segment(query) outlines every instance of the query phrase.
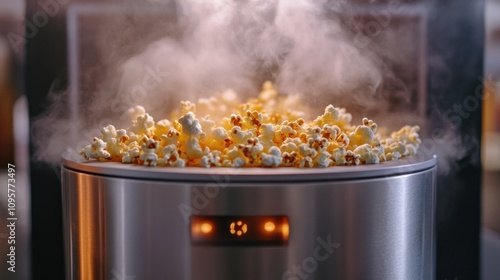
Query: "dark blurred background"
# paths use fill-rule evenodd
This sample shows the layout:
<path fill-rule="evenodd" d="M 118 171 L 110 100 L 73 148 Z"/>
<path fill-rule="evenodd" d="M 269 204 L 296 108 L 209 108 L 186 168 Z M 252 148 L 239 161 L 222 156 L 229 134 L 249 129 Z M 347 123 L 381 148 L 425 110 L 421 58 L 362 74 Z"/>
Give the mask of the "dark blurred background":
<path fill-rule="evenodd" d="M 64 279 L 64 265 L 62 219 L 59 166 L 42 163 L 32 158 L 33 148 L 30 144 L 30 122 L 42 113 L 48 106 L 47 94 L 51 90 L 66 89 L 68 80 L 66 10 L 73 0 L 0 0 L 0 279 Z M 477 77 L 482 74 L 487 91 L 492 94 L 478 111 L 465 120 L 460 132 L 464 135 L 482 134 L 481 158 L 482 168 L 469 162 L 479 156 L 479 149 L 470 149 L 460 167 L 461 173 L 453 178 L 441 177 L 438 195 L 437 218 L 438 224 L 437 249 L 437 279 L 478 279 L 482 270 L 482 279 L 489 280 L 500 279 L 500 173 L 500 0 L 491 0 L 481 1 L 464 0 L 448 1 L 400 1 L 410 3 L 426 3 L 430 11 L 428 18 L 427 56 L 430 61 L 435 54 L 447 57 L 442 62 L 452 73 L 443 73 L 442 69 L 429 69 L 428 96 L 444 96 L 441 105 L 444 109 L 457 102 L 462 102 L 479 84 Z M 17 270 L 15 274 L 8 272 L 6 267 L 7 239 L 6 222 L 7 163 L 16 165 L 18 225 L 17 230 Z M 358 0 L 353 2 L 368 6 L 388 2 L 381 1 Z M 451 79 L 444 83 L 438 78 L 451 75 Z M 77 1 L 82 2 L 105 2 L 101 1 Z"/>

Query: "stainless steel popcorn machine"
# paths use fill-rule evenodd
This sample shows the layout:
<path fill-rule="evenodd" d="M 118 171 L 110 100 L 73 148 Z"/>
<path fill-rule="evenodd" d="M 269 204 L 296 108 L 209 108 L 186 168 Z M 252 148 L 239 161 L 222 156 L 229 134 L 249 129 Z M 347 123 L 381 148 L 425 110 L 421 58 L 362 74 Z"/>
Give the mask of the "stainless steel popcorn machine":
<path fill-rule="evenodd" d="M 261 169 L 257 168 L 230 169 L 222 168 L 205 169 L 193 168 L 152 168 L 108 162 L 80 162 L 69 158 L 63 161 L 62 180 L 67 277 L 71 279 L 121 279 L 116 275 L 144 279 L 322 279 L 433 279 L 435 271 L 435 242 L 434 209 L 436 181 L 436 159 L 429 154 L 380 164 L 307 170 L 292 168 Z M 98 90 L 86 75 L 89 52 L 100 40 L 84 40 L 104 31 L 86 30 L 97 23 L 105 12 L 113 14 L 117 11 L 82 6 L 70 11 L 70 56 L 82 59 L 82 64 L 70 64 L 73 81 L 70 93 L 73 99 L 71 114 L 78 115 L 77 123 L 91 113 L 91 105 L 79 106 L 91 102 L 81 93 Z M 152 67 L 138 86 L 129 86 L 133 93 L 118 100 L 123 103 L 137 93 L 148 90 L 148 95 L 155 95 L 155 83 L 162 89 L 162 80 L 177 74 L 151 74 Z M 424 86 L 414 75 L 407 78 L 417 83 L 407 92 L 418 106 L 410 107 L 416 115 L 424 110 Z M 422 20 L 417 16 L 409 15 L 409 20 L 399 25 L 415 31 Z M 183 20 L 171 16 L 171 24 L 183 27 Z M 415 62 L 415 69 L 421 69 L 422 63 L 414 56 L 410 56 Z M 147 60 L 148 56 L 138 56 L 135 63 Z M 165 60 L 171 58 L 161 52 L 157 55 Z M 167 35 L 173 40 L 181 35 Z M 199 79 L 193 71 L 193 81 Z M 179 80 L 180 75 L 169 84 Z"/>
<path fill-rule="evenodd" d="M 394 76 L 388 75 L 384 86 L 389 95 L 377 96 L 391 106 L 365 112 L 366 116 L 375 117 L 383 123 L 385 114 L 392 113 L 392 120 L 411 121 L 402 119 L 406 110 L 421 118 L 423 145 L 420 156 L 378 165 L 309 170 L 295 169 L 158 169 L 109 163 L 84 163 L 66 157 L 61 164 L 64 226 L 55 216 L 61 212 L 60 188 L 52 167 L 32 161 L 32 269 L 34 277 L 59 279 L 287 279 L 477 279 L 479 272 L 479 196 L 480 172 L 479 159 L 480 109 L 468 112 L 455 129 L 455 139 L 465 147 L 453 156 L 454 161 L 444 173 L 436 174 L 436 159 L 432 156 L 454 146 L 440 137 L 449 117 L 461 118 L 452 108 L 476 91 L 482 71 L 482 1 L 459 0 L 448 3 L 429 1 L 323 1 L 322 16 L 341 18 L 341 28 L 348 28 L 358 48 L 348 54 L 350 58 L 382 50 L 394 50 L 380 58 Z M 121 58 L 132 56 L 169 33 L 174 40 L 184 39 L 171 26 L 186 27 L 176 14 L 186 1 L 165 1 L 166 5 L 124 5 L 98 4 L 93 1 L 73 1 L 90 3 L 67 11 L 62 3 L 61 10 L 27 45 L 28 74 L 26 80 L 31 118 L 36 120 L 42 112 L 40 96 L 45 95 L 53 81 L 63 72 L 62 83 L 69 86 L 68 109 L 62 117 L 71 119 L 75 131 L 66 139 L 73 144 L 97 135 L 80 127 L 86 116 L 96 115 L 89 105 L 99 90 L 112 92 L 117 88 L 104 86 L 108 73 L 116 70 Z M 156 84 L 169 77 L 152 62 L 152 66 L 143 68 L 140 76 L 123 78 L 124 83 L 136 78 L 146 82 L 125 98 L 101 99 L 109 114 L 97 117 L 104 121 L 140 101 L 144 90 L 156 91 Z M 43 9 L 33 1 L 27 8 L 30 19 Z M 236 38 L 242 42 L 251 41 L 256 28 Z M 261 81 L 275 73 L 271 69 L 255 79 Z M 360 104 L 344 104 L 350 110 L 364 110 Z M 249 54 L 253 49 L 240 49 L 234 44 L 236 51 Z M 101 128 L 101 123 L 86 123 L 87 127 Z M 64 258 L 63 253 L 60 228 L 64 228 Z M 275 42 L 280 46 L 294 45 L 284 40 Z M 64 50 L 59 49 L 68 42 L 67 62 Z M 183 92 L 173 82 L 173 91 Z M 63 259 L 67 271 L 63 277 Z M 260 60 L 250 61 L 261 67 Z M 348 4 L 344 11 L 338 4 Z M 330 67 L 329 60 L 323 60 L 326 67 Z M 45 57 L 55 58 L 46 64 Z M 325 92 L 325 99 L 334 97 Z M 237 20 L 245 20 L 244 13 Z"/>
<path fill-rule="evenodd" d="M 309 169 L 284 168 L 276 169 L 249 168 L 245 169 L 203 168 L 155 168 L 98 162 L 77 163 L 66 159 L 63 164 L 62 181 L 68 279 L 116 279 L 117 275 L 136 278 L 117 278 L 122 279 L 315 279 L 434 279 L 435 263 L 435 228 L 434 223 L 436 175 L 436 158 L 410 157 L 402 160 L 373 165 Z"/>

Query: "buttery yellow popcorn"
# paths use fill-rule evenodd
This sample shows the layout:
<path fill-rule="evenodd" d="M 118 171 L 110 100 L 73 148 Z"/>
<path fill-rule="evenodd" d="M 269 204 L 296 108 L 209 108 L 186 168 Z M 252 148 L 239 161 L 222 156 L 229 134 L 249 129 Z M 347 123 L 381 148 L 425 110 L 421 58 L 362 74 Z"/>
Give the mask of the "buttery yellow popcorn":
<path fill-rule="evenodd" d="M 314 124 L 321 126 L 325 124 L 333 125 L 337 125 L 342 128 L 343 128 L 347 127 L 350 123 L 352 119 L 352 115 L 349 113 L 347 113 L 345 108 L 337 108 L 330 104 L 325 108 L 324 113 L 324 114 L 318 117 L 314 122 Z"/>
<path fill-rule="evenodd" d="M 324 151 L 319 154 L 319 155 L 315 157 L 314 164 L 315 167 L 328 167 L 332 163 L 331 154 L 325 151 Z"/>
<path fill-rule="evenodd" d="M 166 135 L 172 126 L 171 122 L 169 120 L 165 119 L 164 119 L 157 122 L 156 122 L 154 131 L 154 135 L 156 139 L 160 139 L 162 135 Z"/>
<path fill-rule="evenodd" d="M 249 138 L 246 145 L 244 144 L 240 144 L 239 143 L 238 148 L 246 159 L 247 159 L 249 164 L 252 165 L 260 165 L 260 158 L 264 148 L 257 138 Z"/>
<path fill-rule="evenodd" d="M 116 135 L 118 142 L 123 143 L 127 142 L 129 138 L 128 134 L 127 136 L 127 131 L 124 129 L 120 129 L 116 131 Z"/>
<path fill-rule="evenodd" d="M 93 143 L 90 145 L 88 145 L 82 149 L 80 153 L 84 158 L 88 160 L 91 159 L 97 159 L 101 161 L 104 161 L 111 158 L 111 156 L 109 152 L 107 152 L 106 148 L 107 144 L 103 140 L 96 137 L 93 138 Z"/>
<path fill-rule="evenodd" d="M 346 153 L 345 157 L 346 165 L 359 165 L 360 163 L 360 155 L 353 152 L 354 151 L 348 150 Z"/>
<path fill-rule="evenodd" d="M 357 145 L 355 146 L 361 145 L 365 143 L 372 145 L 372 144 L 375 139 L 375 134 L 373 130 L 370 126 L 364 125 L 360 125 L 358 126 L 357 126 L 354 132 L 349 133 L 349 143 L 352 145 Z"/>
<path fill-rule="evenodd" d="M 273 140 L 275 135 L 274 129 L 274 125 L 270 124 L 262 124 L 260 131 L 261 131 L 261 134 L 257 137 L 259 141 L 263 146 L 264 150 L 264 152 L 268 152 L 271 148 L 276 146 L 276 145 Z M 280 153 L 281 155 L 281 150 Z"/>
<path fill-rule="evenodd" d="M 342 165 L 346 165 L 346 161 L 347 163 L 345 156 L 347 155 L 347 151 L 345 146 L 344 146 L 337 148 L 333 151 L 332 156 L 333 162 L 338 166 Z"/>
<path fill-rule="evenodd" d="M 308 144 L 300 144 L 298 148 L 298 153 L 301 157 L 301 159 L 299 163 L 299 167 L 313 167 L 313 158 L 315 158 L 317 154 L 317 151 L 309 146 Z"/>
<path fill-rule="evenodd" d="M 143 115 L 138 116 L 136 120 L 133 124 L 129 129 L 131 131 L 136 134 L 140 134 L 149 135 L 153 129 L 155 124 L 153 118 L 148 114 L 146 113 Z"/>
<path fill-rule="evenodd" d="M 263 152 L 262 155 L 262 165 L 266 167 L 278 167 L 281 163 L 282 161 L 281 152 L 279 148 L 275 146 L 274 146 L 270 148 L 268 153 Z"/>
<path fill-rule="evenodd" d="M 124 152 L 122 152 L 122 163 L 135 163 L 137 162 L 140 155 L 140 151 L 138 147 L 133 147 Z M 135 143 L 137 142 L 132 142 Z"/>
<path fill-rule="evenodd" d="M 227 131 L 222 127 L 217 127 L 212 129 L 211 128 L 211 133 L 210 133 L 205 141 L 207 147 L 213 150 L 219 150 L 221 151 L 227 148 L 233 144 L 233 142 L 229 136 Z"/>
<path fill-rule="evenodd" d="M 144 151 L 140 154 L 140 158 L 144 165 L 149 166 L 156 166 L 158 163 L 158 158 L 157 151 L 156 151 L 159 145 L 159 142 L 154 140 L 155 139 L 148 139 L 145 144 L 142 145 L 142 151 Z"/>
<path fill-rule="evenodd" d="M 253 130 L 252 132 L 251 130 L 243 131 L 240 126 L 236 126 L 231 129 L 229 136 L 234 145 L 238 145 L 247 143 L 248 140 L 254 136 Z"/>
<path fill-rule="evenodd" d="M 126 129 L 116 129 L 112 124 L 102 128 L 100 137 L 94 137 L 93 143 L 84 147 L 80 153 L 85 160 L 114 161 L 152 166 L 176 167 L 197 166 L 206 168 L 217 167 L 317 167 L 321 168 L 344 165 L 375 164 L 416 154 L 421 143 L 418 126 L 405 126 L 384 138 L 378 130 L 378 125 L 372 120 L 364 117 L 359 125 L 352 124 L 352 116 L 343 108 L 327 105 L 323 114 L 310 121 L 305 120 L 308 110 L 302 103 L 298 95 L 280 96 L 271 82 L 265 82 L 259 95 L 240 105 L 236 92 L 228 90 L 208 98 L 201 98 L 196 102 L 182 101 L 178 110 L 172 111 L 170 119 L 165 119 L 155 122 L 142 106 L 135 106 L 127 111 L 133 125 Z"/>
<path fill-rule="evenodd" d="M 171 144 L 166 146 L 163 148 L 164 159 L 163 160 L 165 165 L 167 166 L 180 167 L 184 167 L 186 164 L 185 160 L 180 157 L 179 152 L 176 145 L 175 144 Z"/>
<path fill-rule="evenodd" d="M 406 145 L 407 151 L 409 155 L 415 155 L 421 142 L 420 138 L 419 137 L 418 132 L 421 128 L 418 126 L 414 126 L 412 127 L 408 125 L 406 125 L 398 131 L 394 132 L 391 133 L 391 141 L 403 143 L 407 144 Z"/>
<path fill-rule="evenodd" d="M 162 146 L 174 145 L 177 146 L 179 142 L 180 132 L 175 129 L 176 128 L 170 128 L 166 134 L 162 134 L 160 137 L 162 141 Z"/>
<path fill-rule="evenodd" d="M 212 167 L 218 167 L 222 166 L 221 158 L 220 157 L 221 151 L 211 151 L 213 152 L 208 152 L 200 158 L 200 166 L 207 168 Z"/>
<path fill-rule="evenodd" d="M 126 138 L 124 130 L 121 130 L 117 131 L 115 127 L 112 125 L 108 125 L 108 126 L 101 128 L 101 134 L 102 132 L 101 139 L 106 143 L 106 147 L 105 150 L 110 154 L 109 157 L 114 158 L 119 156 L 121 152 L 125 145 L 121 140 L 121 139 Z"/>
<path fill-rule="evenodd" d="M 346 147 L 349 146 L 350 142 L 350 138 L 344 133 L 342 133 L 336 138 L 336 142 L 342 146 Z"/>
<path fill-rule="evenodd" d="M 280 150 L 284 153 L 286 152 L 289 153 L 296 152 L 298 148 L 296 143 L 295 143 L 291 141 L 287 141 L 292 139 L 288 139 L 280 146 Z M 299 144 L 300 146 L 300 143 Z"/>
<path fill-rule="evenodd" d="M 360 158 L 361 162 L 369 164 L 376 164 L 380 162 L 380 160 L 379 156 L 377 152 L 373 150 L 372 146 L 369 144 L 365 144 L 358 146 L 353 152 L 361 157 Z"/>
<path fill-rule="evenodd" d="M 294 167 L 298 166 L 298 162 L 299 158 L 296 151 L 291 151 L 293 152 L 284 152 L 282 155 L 282 166 L 287 167 Z"/>

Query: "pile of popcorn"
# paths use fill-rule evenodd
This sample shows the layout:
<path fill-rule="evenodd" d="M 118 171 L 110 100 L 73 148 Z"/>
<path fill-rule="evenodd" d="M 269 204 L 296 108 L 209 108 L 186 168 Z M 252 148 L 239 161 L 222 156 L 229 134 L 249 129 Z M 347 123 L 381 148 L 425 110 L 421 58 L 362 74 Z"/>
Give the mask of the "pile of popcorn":
<path fill-rule="evenodd" d="M 132 126 L 126 129 L 117 129 L 112 125 L 101 128 L 102 136 L 93 138 L 93 143 L 82 149 L 81 154 L 86 160 L 112 161 L 150 166 L 160 166 L 183 167 L 187 166 L 210 167 L 323 167 L 347 165 L 372 164 L 398 159 L 416 153 L 421 141 L 419 137 L 419 127 L 407 125 L 385 137 L 377 132 L 377 123 L 364 117 L 360 125 L 351 125 L 352 116 L 345 109 L 327 105 L 323 114 L 308 122 L 304 120 L 305 109 L 297 96 L 280 97 L 271 82 L 265 82 L 259 96 L 241 104 L 233 91 L 229 90 L 208 98 L 201 98 L 196 103 L 182 101 L 180 110 L 173 112 L 171 118 L 156 121 L 139 105 L 128 111 L 132 121 Z M 228 116 L 223 115 L 228 112 L 234 112 Z"/>

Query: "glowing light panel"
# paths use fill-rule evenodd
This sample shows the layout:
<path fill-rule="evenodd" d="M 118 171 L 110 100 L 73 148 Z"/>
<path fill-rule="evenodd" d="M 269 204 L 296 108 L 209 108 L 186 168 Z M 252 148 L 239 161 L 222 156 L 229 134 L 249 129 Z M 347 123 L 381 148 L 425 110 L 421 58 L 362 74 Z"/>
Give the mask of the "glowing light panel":
<path fill-rule="evenodd" d="M 290 232 L 289 222 L 287 216 L 191 216 L 191 240 L 193 245 L 230 246 L 282 246 L 287 245 Z"/>

